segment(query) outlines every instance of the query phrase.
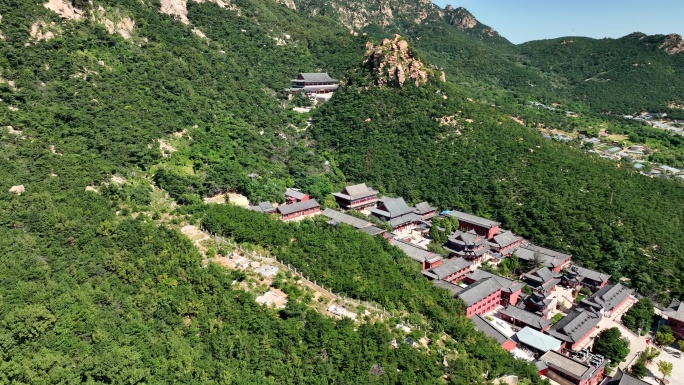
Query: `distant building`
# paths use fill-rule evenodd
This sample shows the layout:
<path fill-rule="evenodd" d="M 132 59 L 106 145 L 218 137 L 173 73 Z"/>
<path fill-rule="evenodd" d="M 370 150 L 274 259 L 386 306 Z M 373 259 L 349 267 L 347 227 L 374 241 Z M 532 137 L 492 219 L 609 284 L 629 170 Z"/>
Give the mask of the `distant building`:
<path fill-rule="evenodd" d="M 435 216 L 437 215 L 436 208 L 435 208 L 431 206 L 426 202 L 422 202 L 415 205 L 414 213 L 420 216 L 422 220 L 427 220 L 431 219 Z"/>
<path fill-rule="evenodd" d="M 548 318 L 548 316 L 551 310 L 554 309 L 557 304 L 556 300 L 547 296 L 547 293 L 542 290 L 535 289 L 532 294 L 527 296 L 522 299 L 522 303 L 520 305 L 526 310 L 530 312 L 538 315 L 544 318 Z"/>
<path fill-rule="evenodd" d="M 576 350 L 589 336 L 597 327 L 601 319 L 601 315 L 593 311 L 585 309 L 573 309 L 563 318 L 549 329 L 546 333 L 564 342 L 564 349 Z"/>
<path fill-rule="evenodd" d="M 502 230 L 493 236 L 489 241 L 489 248 L 492 253 L 496 253 L 504 256 L 508 256 L 512 254 L 523 242 L 523 238 L 517 236 L 510 231 L 506 230 Z"/>
<path fill-rule="evenodd" d="M 595 356 L 587 352 L 585 359 L 577 358 L 572 358 L 552 350 L 550 350 L 539 358 L 548 368 L 542 373 L 559 384 L 590 385 L 597 385 L 601 380 L 605 371 L 606 360 L 599 356 Z"/>
<path fill-rule="evenodd" d="M 287 204 L 297 203 L 300 202 L 305 201 L 310 199 L 310 195 L 303 193 L 299 190 L 297 189 L 289 188 L 285 191 L 286 203 Z"/>
<path fill-rule="evenodd" d="M 680 339 L 684 339 L 684 303 L 675 299 L 665 311 L 664 313 L 667 317 L 667 321 L 666 324 L 671 327 L 674 334 Z"/>
<path fill-rule="evenodd" d="M 650 385 L 649 383 L 642 380 L 629 374 L 630 373 L 624 372 L 618 368 L 617 373 L 610 379 L 606 382 L 602 383 L 602 385 Z"/>
<path fill-rule="evenodd" d="M 457 285 L 446 281 L 438 280 L 434 279 L 436 280 L 432 280 L 432 282 L 436 287 L 441 288 L 448 290 L 453 297 L 455 297 L 464 289 L 461 285 Z"/>
<path fill-rule="evenodd" d="M 571 262 L 571 255 L 563 253 L 531 244 L 522 246 L 515 250 L 514 255 L 526 262 L 531 263 L 540 262 L 554 272 L 559 272 Z"/>
<path fill-rule="evenodd" d="M 607 285 L 603 287 L 590 296 L 583 299 L 580 304 L 581 306 L 590 308 L 597 313 L 601 313 L 609 317 L 613 315 L 615 311 L 623 306 L 627 302 L 634 291 L 631 289 L 619 283 L 612 285 Z"/>
<path fill-rule="evenodd" d="M 491 220 L 466 213 L 457 211 L 451 211 L 446 214 L 459 220 L 459 229 L 466 232 L 472 230 L 479 235 L 487 239 L 493 238 L 499 231 L 500 223 Z"/>
<path fill-rule="evenodd" d="M 377 197 L 378 191 L 373 190 L 363 183 L 345 187 L 341 192 L 332 194 L 342 209 L 347 210 L 360 210 L 375 207 L 378 201 Z"/>
<path fill-rule="evenodd" d="M 479 315 L 475 315 L 472 319 L 475 325 L 475 329 L 481 332 L 497 341 L 504 350 L 511 351 L 517 347 L 515 342 L 497 329 L 490 323 L 484 318 Z"/>
<path fill-rule="evenodd" d="M 325 94 L 332 93 L 338 89 L 338 80 L 332 78 L 326 73 L 300 73 L 297 78 L 291 80 L 291 88 L 285 90 L 292 94 L 301 92 L 308 96 L 314 96 L 318 94 Z"/>
<path fill-rule="evenodd" d="M 453 258 L 439 264 L 439 266 L 423 271 L 423 275 L 432 280 L 440 280 L 450 282 L 456 282 L 472 271 L 473 266 L 472 262 L 462 258 Z"/>
<path fill-rule="evenodd" d="M 561 352 L 562 342 L 555 338 L 540 332 L 530 327 L 525 327 L 514 335 L 513 340 L 528 348 L 540 356 L 549 351 Z"/>
<path fill-rule="evenodd" d="M 600 272 L 574 265 L 573 264 L 567 271 L 567 273 L 562 280 L 563 284 L 572 287 L 579 287 L 581 286 L 586 287 L 594 291 L 604 287 L 608 282 L 611 276 Z"/>
<path fill-rule="evenodd" d="M 418 223 L 423 219 L 420 216 L 414 213 L 414 208 L 409 206 L 402 197 L 398 198 L 383 197 L 377 202 L 377 207 L 370 210 L 371 214 L 385 221 L 387 221 L 394 230 L 398 231 L 415 228 Z"/>
<path fill-rule="evenodd" d="M 328 224 L 332 225 L 336 225 L 340 223 L 344 223 L 357 229 L 362 229 L 373 225 L 371 223 L 365 220 L 337 211 L 327 208 L 321 214 L 324 216 L 329 218 Z"/>
<path fill-rule="evenodd" d="M 449 252 L 452 257 L 463 258 L 472 261 L 480 262 L 489 251 L 489 247 L 485 238 L 479 235 L 473 230 L 465 232 L 458 230 L 447 238 L 448 240 L 444 247 Z"/>
<path fill-rule="evenodd" d="M 248 206 L 247 209 L 254 211 L 268 214 L 272 214 L 276 212 L 276 207 L 269 201 L 264 201 L 266 202 L 261 202 L 257 205 L 253 206 Z"/>
<path fill-rule="evenodd" d="M 481 315 L 492 311 L 498 306 L 515 305 L 518 301 L 524 283 L 510 280 L 506 278 L 486 272 L 483 270 L 477 270 L 465 276 L 463 281 L 470 285 L 457 295 L 467 305 L 466 316 L 469 318 L 477 314 Z"/>
<path fill-rule="evenodd" d="M 545 266 L 545 267 L 535 269 L 530 272 L 523 275 L 523 279 L 531 288 L 535 289 L 539 289 L 546 293 L 554 291 L 556 287 L 561 281 L 561 274 L 554 272 Z"/>
<path fill-rule="evenodd" d="M 384 229 L 374 226 L 367 226 L 369 227 L 360 228 L 359 231 L 360 231 L 375 237 L 380 236 L 383 238 L 387 239 L 391 237 L 392 235 L 390 234 Z"/>
<path fill-rule="evenodd" d="M 391 244 L 401 249 L 408 257 L 420 263 L 423 270 L 428 269 L 434 268 L 442 264 L 442 257 L 436 254 L 414 245 L 397 239 Z"/>
<path fill-rule="evenodd" d="M 281 220 L 287 221 L 307 215 L 318 213 L 320 212 L 320 206 L 318 202 L 314 199 L 304 201 L 300 202 L 286 205 L 282 205 L 277 208 L 277 212 L 281 214 Z"/>
<path fill-rule="evenodd" d="M 550 327 L 551 321 L 536 314 L 514 306 L 508 306 L 499 312 L 501 318 L 517 327 L 530 327 L 539 331 L 545 331 Z"/>

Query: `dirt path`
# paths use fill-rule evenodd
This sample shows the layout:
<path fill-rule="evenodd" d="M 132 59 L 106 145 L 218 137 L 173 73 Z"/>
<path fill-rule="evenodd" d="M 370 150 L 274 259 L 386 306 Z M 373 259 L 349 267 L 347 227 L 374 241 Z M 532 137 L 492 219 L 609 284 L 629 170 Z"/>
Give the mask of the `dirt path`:
<path fill-rule="evenodd" d="M 321 312 L 329 316 L 340 318 L 339 313 L 358 315 L 353 312 L 363 306 L 364 312 L 360 316 L 370 316 L 371 320 L 393 317 L 390 313 L 382 309 L 379 305 L 352 299 L 336 294 L 315 281 L 310 280 L 295 268 L 281 262 L 277 258 L 248 251 L 220 237 L 215 237 L 193 225 L 186 225 L 180 231 L 190 239 L 204 257 L 203 266 L 213 261 L 227 268 L 249 270 L 258 274 L 258 268 L 266 266 L 273 266 L 279 270 L 293 274 L 301 286 L 309 288 L 313 294 L 312 306 Z M 210 259 L 206 258 L 206 241 L 214 241 L 218 245 L 225 245 L 234 252 L 230 257 L 218 256 Z M 270 286 L 270 277 L 266 277 L 266 283 Z M 330 312 L 331 307 L 334 312 Z"/>

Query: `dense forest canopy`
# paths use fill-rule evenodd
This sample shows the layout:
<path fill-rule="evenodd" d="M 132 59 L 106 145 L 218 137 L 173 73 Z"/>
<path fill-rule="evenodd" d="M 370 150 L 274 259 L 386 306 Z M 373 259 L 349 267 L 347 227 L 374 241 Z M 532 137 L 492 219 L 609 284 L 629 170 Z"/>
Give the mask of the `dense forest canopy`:
<path fill-rule="evenodd" d="M 518 374 L 525 383 L 542 383 L 532 365 L 516 359 L 474 330 L 457 301 L 422 278 L 417 266 L 394 246 L 344 227 L 332 228 L 319 219 L 291 225 L 231 206 L 207 207 L 201 198 L 231 191 L 243 193 L 252 201 L 282 202 L 284 188 L 298 186 L 328 205 L 331 193 L 350 182 L 367 182 L 387 194 L 404 196 L 411 204 L 425 199 L 441 208 L 457 208 L 503 221 L 505 226 L 540 244 L 572 252 L 579 263 L 630 278 L 632 285 L 662 301 L 682 295 L 682 186 L 666 180 L 649 180 L 571 147 L 545 141 L 536 133 L 509 120 L 515 114 L 537 123 L 570 124 L 564 119 L 520 109 L 530 99 L 573 103 L 593 119 L 599 111 L 651 106 L 625 103 L 635 83 L 651 95 L 667 82 L 677 85 L 679 56 L 663 56 L 651 42 L 644 51 L 633 40 L 618 42 L 655 65 L 644 79 L 609 83 L 611 89 L 580 89 L 571 80 L 586 74 L 575 67 L 558 71 L 554 62 L 564 60 L 562 53 L 536 53 L 534 45 L 514 47 L 479 23 L 476 31 L 464 31 L 455 13 L 445 20 L 432 13 L 422 23 L 400 18 L 385 26 L 370 23 L 354 34 L 330 12 L 311 14 L 315 4 L 295 9 L 267 0 L 189 2 L 174 16 L 159 12 L 161 3 L 134 0 L 57 2 L 73 15 L 61 17 L 38 1 L 0 1 L 0 287 L 0 383 L 32 383 L 387 384 L 478 384 L 506 374 Z M 355 299 L 373 301 L 419 324 L 433 344 L 423 350 L 402 343 L 392 350 L 390 342 L 397 338 L 396 319 L 351 321 L 330 319 L 313 310 L 304 296 L 293 295 L 286 308 L 277 311 L 255 304 L 255 293 L 237 288 L 246 276 L 213 264 L 204 265 L 200 252 L 177 229 L 188 223 L 201 224 L 238 242 L 274 254 L 331 288 Z M 426 65 L 446 73 L 446 83 L 433 78 L 425 87 L 373 88 L 362 64 L 366 41 L 402 31 Z M 296 73 L 322 71 L 343 80 L 341 91 L 313 114 L 296 114 L 282 91 Z M 677 97 L 678 86 L 649 101 L 655 107 Z M 577 43 L 586 56 L 600 50 L 604 42 Z M 606 99 L 577 98 L 573 91 L 611 94 Z M 681 142 L 658 137 L 676 157 Z M 559 50 L 553 43 L 539 43 L 539 52 Z M 590 72 L 619 61 L 600 59 Z M 630 129 L 630 134 L 655 137 L 657 132 Z M 621 67 L 626 79 L 634 74 Z"/>

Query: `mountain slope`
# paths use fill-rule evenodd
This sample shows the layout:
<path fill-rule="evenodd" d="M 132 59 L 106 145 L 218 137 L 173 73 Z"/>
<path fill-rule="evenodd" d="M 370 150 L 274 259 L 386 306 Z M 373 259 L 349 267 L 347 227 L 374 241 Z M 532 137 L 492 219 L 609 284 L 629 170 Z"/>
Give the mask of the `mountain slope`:
<path fill-rule="evenodd" d="M 684 294 L 679 284 L 684 278 L 679 268 L 684 261 L 679 257 L 684 250 L 679 225 L 683 220 L 684 191 L 678 183 L 645 178 L 621 166 L 558 143 L 550 142 L 488 105 L 467 101 L 467 93 L 448 83 L 433 80 L 422 86 L 406 85 L 402 88 L 386 87 L 368 87 L 370 72 L 364 69 L 350 78 L 349 86 L 318 112 L 314 133 L 321 150 L 330 151 L 336 162 L 350 180 L 367 182 L 375 188 L 403 196 L 410 202 L 430 201 L 442 208 L 459 209 L 501 221 L 505 227 L 543 245 L 568 251 L 582 264 L 611 273 L 616 277 L 628 276 L 640 292 L 658 296 L 664 301 Z"/>
<path fill-rule="evenodd" d="M 398 318 L 351 321 L 333 319 L 312 310 L 310 294 L 284 273 L 277 277 L 291 298 L 284 310 L 271 310 L 255 303 L 263 279 L 202 262 L 202 256 L 177 229 L 184 224 L 197 223 L 209 211 L 200 199 L 207 194 L 238 188 L 256 198 L 282 195 L 282 187 L 312 179 L 325 187 L 345 178 L 325 169 L 324 154 L 314 152 L 305 122 L 278 93 L 298 71 L 326 70 L 339 77 L 362 62 L 366 41 L 326 18 L 304 18 L 281 4 L 263 1 L 151 3 L 127 0 L 35 3 L 24 1 L 0 4 L 2 39 L 0 43 L 0 127 L 0 159 L 0 297 L 0 383 L 162 383 L 243 384 L 416 383 L 420 384 L 483 383 L 494 376 L 515 373 L 532 383 L 542 383 L 533 366 L 517 360 L 473 329 L 473 324 L 459 314 L 459 304 L 418 276 L 417 267 L 387 243 L 344 228 L 338 231 L 318 222 L 287 226 L 268 217 L 232 207 L 216 209 L 223 225 L 243 228 L 251 235 L 259 223 L 273 238 L 239 239 L 288 257 L 299 270 L 308 268 L 309 258 L 321 258 L 310 278 L 329 283 L 336 292 L 393 306 Z M 334 239 L 343 252 L 372 251 L 376 270 L 358 279 L 357 265 L 340 263 L 340 255 L 325 246 Z M 433 342 L 424 349 L 400 342 L 395 350 L 390 342 L 408 337 L 418 340 L 426 336 Z M 406 335 L 395 326 L 407 319 L 423 327 Z M 180 204 L 177 210 L 151 181 L 157 179 Z M 305 243 L 284 248 L 295 235 Z M 257 181 L 245 181 L 248 172 L 262 175 Z"/>
<path fill-rule="evenodd" d="M 635 33 L 619 39 L 594 39 L 570 37 L 526 43 L 516 47 L 523 61 L 544 71 L 565 79 L 574 99 L 584 103 L 597 112 L 611 112 L 617 114 L 639 113 L 645 111 L 665 111 L 670 104 L 680 104 L 684 97 L 684 74 L 681 70 L 684 66 L 684 54 L 681 49 L 681 37 L 676 35 L 668 36 L 647 36 L 643 34 Z"/>

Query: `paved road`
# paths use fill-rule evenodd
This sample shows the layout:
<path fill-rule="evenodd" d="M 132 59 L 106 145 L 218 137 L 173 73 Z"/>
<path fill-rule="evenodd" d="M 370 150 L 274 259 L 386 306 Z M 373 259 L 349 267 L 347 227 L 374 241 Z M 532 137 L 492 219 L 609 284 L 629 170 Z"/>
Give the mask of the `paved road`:
<path fill-rule="evenodd" d="M 657 366 L 658 361 L 667 361 L 672 363 L 673 365 L 672 375 L 665 379 L 669 381 L 669 385 L 684 385 L 684 354 L 682 358 L 677 358 L 670 354 L 662 350 L 661 349 L 661 354 L 650 364 L 646 367 L 649 369 L 649 376 L 642 380 L 655 385 L 660 385 L 659 379 L 662 378 L 662 374 L 658 371 Z M 676 343 L 671 346 L 676 346 Z"/>

